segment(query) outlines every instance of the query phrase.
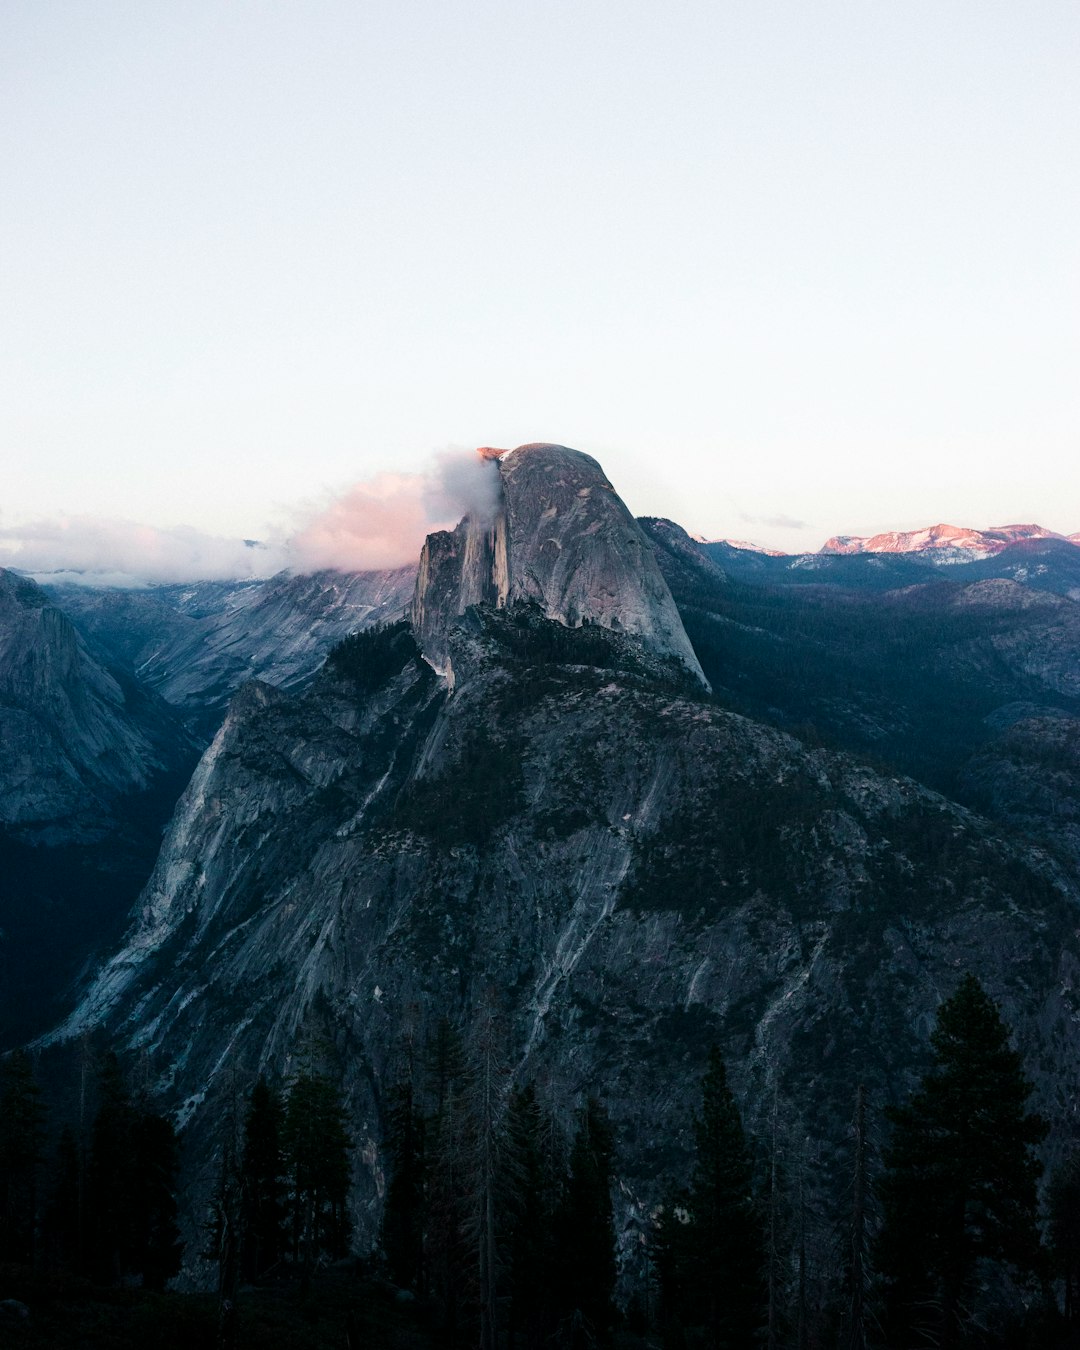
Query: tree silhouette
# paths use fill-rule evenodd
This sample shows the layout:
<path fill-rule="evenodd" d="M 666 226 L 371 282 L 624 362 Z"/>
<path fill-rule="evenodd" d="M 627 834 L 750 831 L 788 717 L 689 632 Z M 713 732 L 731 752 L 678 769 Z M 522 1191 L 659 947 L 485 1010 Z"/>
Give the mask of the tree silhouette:
<path fill-rule="evenodd" d="M 386 1122 L 385 1143 L 390 1165 L 381 1229 L 381 1245 L 386 1257 L 392 1279 L 403 1288 L 421 1290 L 423 1282 L 423 1253 L 426 1210 L 425 1175 L 425 1121 L 417 1105 L 410 1064 L 409 1074 L 392 1091 Z"/>
<path fill-rule="evenodd" d="M 129 1276 L 140 1276 L 145 1287 L 159 1289 L 179 1270 L 182 1250 L 176 1219 L 175 1183 L 179 1165 L 177 1136 L 169 1120 L 133 1103 L 115 1055 L 107 1055 L 102 1066 L 99 1086 L 100 1104 L 92 1129 L 88 1172 L 89 1222 L 93 1236 L 90 1257 L 91 1273 L 102 1283 L 115 1283 Z"/>
<path fill-rule="evenodd" d="M 581 1111 L 570 1154 L 569 1171 L 565 1191 L 554 1218 L 555 1250 L 553 1297 L 561 1321 L 569 1327 L 572 1342 L 583 1343 L 586 1335 L 600 1341 L 608 1340 L 615 1317 L 614 1295 L 616 1276 L 614 1221 L 611 1193 L 614 1140 L 607 1114 L 597 1098 L 590 1097 Z"/>
<path fill-rule="evenodd" d="M 1047 1132 L 1043 1119 L 1025 1110 L 1031 1087 L 1022 1074 L 1020 1055 L 1009 1046 L 1009 1034 L 997 1006 L 970 973 L 940 1009 L 931 1041 L 935 1059 L 909 1103 L 888 1113 L 894 1127 L 880 1190 L 885 1220 L 878 1246 L 878 1263 L 886 1279 L 888 1332 L 901 1344 L 921 1335 L 929 1343 L 949 1347 L 963 1340 L 972 1324 L 969 1305 L 977 1272 L 1004 1265 L 1021 1278 L 1039 1271 L 1042 1261 L 1036 1209 L 1036 1185 L 1042 1168 L 1033 1151 Z"/>
<path fill-rule="evenodd" d="M 0 1260 L 29 1263 L 34 1259 L 38 1193 L 38 1176 L 44 1153 L 44 1109 L 28 1055 L 23 1051 L 15 1051 L 0 1064 Z"/>
<path fill-rule="evenodd" d="M 696 1155 L 690 1193 L 689 1282 L 693 1289 L 692 1308 L 703 1317 L 708 1343 L 718 1350 L 752 1345 L 763 1323 L 764 1287 L 764 1245 L 761 1220 L 754 1203 L 751 1159 L 738 1108 L 727 1082 L 725 1066 L 718 1047 L 712 1048 L 703 1082 L 700 1114 L 694 1120 Z"/>
<path fill-rule="evenodd" d="M 252 1091 L 244 1123 L 243 1151 L 240 1166 L 242 1229 L 243 1234 L 241 1266 L 245 1279 L 252 1283 L 260 1280 L 282 1258 L 284 1247 L 286 1161 L 282 1142 L 285 1114 L 280 1094 L 260 1075 Z"/>
<path fill-rule="evenodd" d="M 323 1254 L 335 1260 L 347 1254 L 351 1228 L 346 1206 L 351 1171 L 349 1153 L 352 1146 L 345 1122 L 345 1112 L 340 1093 L 327 1076 L 308 1068 L 298 1073 L 289 1086 L 285 1109 L 283 1140 L 288 1168 L 289 1200 L 293 1257 L 309 1272 Z"/>
<path fill-rule="evenodd" d="M 1052 1175 L 1048 1189 L 1049 1235 L 1054 1271 L 1064 1282 L 1064 1314 L 1067 1325 L 1074 1325 L 1080 1315 L 1080 1182 L 1080 1153 L 1073 1153 Z"/>

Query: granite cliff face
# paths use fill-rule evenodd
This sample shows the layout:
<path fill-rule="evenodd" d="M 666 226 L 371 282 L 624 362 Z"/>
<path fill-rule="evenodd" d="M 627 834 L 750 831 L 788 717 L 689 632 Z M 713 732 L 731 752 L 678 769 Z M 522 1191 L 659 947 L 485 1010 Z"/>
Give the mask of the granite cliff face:
<path fill-rule="evenodd" d="M 1042 1099 L 1065 1111 L 1080 1041 L 1076 884 L 1046 853 L 1001 839 L 984 820 L 905 780 L 893 779 L 682 694 L 621 665 L 619 650 L 593 646 L 544 660 L 549 624 L 534 616 L 474 610 L 450 635 L 452 662 L 461 675 L 451 696 L 402 631 L 379 640 L 397 643 L 401 668 L 377 687 L 332 668 L 299 700 L 256 683 L 243 690 L 184 796 L 124 947 L 103 969 L 63 1034 L 100 1026 L 155 1068 L 157 1088 L 189 1132 L 191 1158 L 212 1150 L 230 1074 L 285 1073 L 299 1043 L 314 1031 L 332 1045 L 358 1139 L 355 1207 L 362 1239 L 374 1236 L 384 1178 L 383 1111 L 404 1036 L 424 1036 L 443 1013 L 467 1026 L 494 989 L 516 1075 L 553 1084 L 555 1105 L 568 1109 L 582 1092 L 602 1087 L 619 1131 L 624 1223 L 687 1156 L 692 1087 L 711 1039 L 723 1044 L 752 1119 L 778 1095 L 784 1116 L 827 1160 L 842 1149 L 856 1079 L 888 1098 L 920 1061 L 936 1001 L 970 967 L 1004 1003 L 1026 1051 L 1039 1054 Z M 188 1214 L 202 1214 L 206 1168 L 188 1177 Z"/>
<path fill-rule="evenodd" d="M 139 590 L 69 586 L 55 588 L 54 598 L 76 624 L 144 683 L 181 712 L 192 729 L 208 739 L 217 728 L 230 697 L 244 681 L 254 678 L 287 688 L 300 686 L 312 678 L 332 646 L 346 635 L 376 623 L 396 621 L 402 616 L 415 587 L 415 565 L 395 569 L 354 573 L 327 571 L 297 575 L 283 573 L 264 581 L 160 586 Z"/>
<path fill-rule="evenodd" d="M 99 941 L 116 942 L 122 919 L 149 873 L 166 818 L 194 763 L 197 748 L 166 704 L 120 669 L 108 666 L 34 582 L 0 569 L 0 1050 L 57 1015 L 50 1004 Z"/>
<path fill-rule="evenodd" d="M 1062 1123 L 1073 1120 L 1073 1068 L 1080 1054 L 1080 886 L 1068 859 L 999 832 L 991 821 L 902 776 L 805 742 L 707 699 L 658 587 L 640 578 L 623 605 L 608 597 L 602 578 L 618 578 L 643 536 L 625 531 L 588 458 L 543 446 L 501 460 L 502 516 L 429 539 L 412 612 L 415 624 L 351 640 L 299 695 L 252 683 L 242 688 L 181 801 L 124 943 L 100 971 L 58 1037 L 99 1026 L 143 1063 L 189 1139 L 185 1208 L 192 1231 L 203 1215 L 225 1095 L 261 1070 L 284 1075 L 303 1040 L 318 1035 L 345 1090 L 356 1143 L 355 1215 L 360 1243 L 375 1235 L 385 1180 L 384 1115 L 405 1040 L 420 1041 L 444 1014 L 467 1030 L 494 998 L 508 1066 L 517 1081 L 536 1081 L 565 1120 L 585 1091 L 602 1090 L 617 1127 L 623 1232 L 629 1235 L 667 1176 L 686 1166 L 696 1085 L 710 1042 L 721 1043 L 751 1124 L 776 1108 L 824 1178 L 845 1152 L 854 1084 L 866 1081 L 876 1102 L 896 1097 L 923 1062 L 935 1007 L 969 968 L 999 997 L 1038 1076 L 1040 1102 Z M 707 557 L 700 566 L 673 532 L 666 549 L 703 595 L 728 584 Z M 539 500 L 514 503 L 526 483 Z"/>
<path fill-rule="evenodd" d="M 449 673 L 449 629 L 454 619 L 472 604 L 485 603 L 498 608 L 519 603 L 536 604 L 546 618 L 574 628 L 586 622 L 633 636 L 650 652 L 677 662 L 708 687 L 650 545 L 594 458 L 562 446 L 530 443 L 488 461 L 500 480 L 499 502 L 490 519 L 467 517 L 454 532 L 431 535 L 423 549 L 411 617 L 422 649 L 438 670 Z"/>
<path fill-rule="evenodd" d="M 0 568 L 0 823 L 27 839 L 64 840 L 99 838 L 113 826 L 116 798 L 147 789 L 155 776 L 175 767 L 191 747 L 164 706 L 96 658 L 68 620 L 35 583 Z"/>

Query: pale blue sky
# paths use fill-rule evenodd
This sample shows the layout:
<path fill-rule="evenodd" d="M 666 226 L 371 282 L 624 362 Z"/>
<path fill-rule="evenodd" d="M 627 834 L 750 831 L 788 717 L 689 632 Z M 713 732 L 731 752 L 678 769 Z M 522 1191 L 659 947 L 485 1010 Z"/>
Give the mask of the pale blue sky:
<path fill-rule="evenodd" d="M 484 2 L 476 0 L 305 0 L 295 3 L 7 0 L 0 7 L 0 526 L 67 511 L 262 537 L 295 506 L 380 471 L 416 472 L 443 446 L 556 440 L 596 454 L 634 511 L 671 515 L 692 530 L 808 549 L 830 535 L 949 521 L 977 526 L 1021 520 L 1080 531 L 1080 6 L 1073 0 L 823 0 Z"/>

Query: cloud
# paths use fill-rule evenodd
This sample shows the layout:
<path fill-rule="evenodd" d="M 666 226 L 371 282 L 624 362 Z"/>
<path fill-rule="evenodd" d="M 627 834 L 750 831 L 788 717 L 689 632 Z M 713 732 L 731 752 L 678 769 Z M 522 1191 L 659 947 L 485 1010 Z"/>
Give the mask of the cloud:
<path fill-rule="evenodd" d="M 0 564 L 36 575 L 103 585 L 136 585 L 267 576 L 286 567 L 303 573 L 325 569 L 359 571 L 389 568 L 417 562 L 425 536 L 435 528 L 452 528 L 466 513 L 485 521 L 492 519 L 501 493 L 497 466 L 467 450 L 447 450 L 434 455 L 426 472 L 415 474 L 382 473 L 351 485 L 316 504 L 294 511 L 291 526 L 275 531 L 268 542 L 223 538 L 188 527 L 161 528 L 124 520 L 85 516 L 73 516 L 0 527 Z"/>
<path fill-rule="evenodd" d="M 283 552 L 254 542 L 214 536 L 187 526 L 160 528 L 125 520 L 86 516 L 68 516 L 0 528 L 0 564 L 34 574 L 63 574 L 68 580 L 83 580 L 92 584 L 129 585 L 265 576 L 285 565 Z"/>
<path fill-rule="evenodd" d="M 479 459 L 473 451 L 446 450 L 434 456 L 428 472 L 414 475 L 384 474 L 355 484 L 310 514 L 286 542 L 291 564 L 298 572 L 327 568 L 355 571 L 395 567 L 417 561 L 426 535 L 434 529 L 451 528 L 467 513 L 484 521 L 491 520 L 498 505 L 500 488 L 496 464 Z"/>

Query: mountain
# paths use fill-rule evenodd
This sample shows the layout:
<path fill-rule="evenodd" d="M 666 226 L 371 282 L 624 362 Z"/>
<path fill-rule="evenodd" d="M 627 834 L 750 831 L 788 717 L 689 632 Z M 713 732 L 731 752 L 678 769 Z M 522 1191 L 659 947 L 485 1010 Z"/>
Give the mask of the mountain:
<path fill-rule="evenodd" d="M 52 596 L 83 632 L 184 715 L 191 729 L 208 740 L 218 726 L 229 698 L 243 682 L 254 677 L 285 688 L 299 686 L 314 675 L 330 648 L 345 635 L 371 624 L 400 619 L 413 592 L 417 567 L 412 565 L 395 569 L 354 573 L 323 571 L 312 574 L 281 573 L 265 581 L 220 582 L 127 589 L 67 585 L 51 589 Z"/>
<path fill-rule="evenodd" d="M 115 941 L 118 923 L 149 873 L 164 821 L 194 762 L 196 747 L 168 706 L 123 671 L 111 666 L 81 638 L 67 618 L 33 582 L 0 568 L 0 974 L 0 1045 L 8 1045 L 39 1018 L 90 946 L 106 937 Z"/>
<path fill-rule="evenodd" d="M 825 554 L 845 554 L 918 553 L 936 564 L 950 564 L 970 562 L 993 556 L 1016 542 L 1034 539 L 1061 539 L 1065 537 L 1034 524 L 1009 525 L 981 530 L 939 524 L 919 530 L 908 532 L 888 532 L 869 537 L 835 536 L 826 541 L 821 550 Z"/>
<path fill-rule="evenodd" d="M 820 552 L 789 555 L 735 546 L 726 541 L 698 541 L 686 536 L 688 541 L 719 565 L 732 580 L 772 586 L 828 587 L 860 591 L 886 591 L 933 581 L 942 563 L 943 549 L 870 552 Z M 974 549 L 971 556 L 948 556 L 949 576 L 966 582 L 996 578 L 1012 578 L 1031 588 L 1080 599 L 1080 555 L 1074 541 L 1044 531 L 1032 537 L 1001 545 L 986 553 Z M 642 520 L 648 532 L 653 518 Z"/>
<path fill-rule="evenodd" d="M 53 1041 L 98 1027 L 138 1062 L 156 1094 L 185 1127 L 185 1218 L 192 1237 L 204 1213 L 230 1094 L 261 1071 L 284 1075 L 303 1046 L 316 1045 L 344 1089 L 356 1142 L 355 1215 L 361 1244 L 375 1235 L 385 1179 L 384 1131 L 389 1098 L 411 1047 L 447 1015 L 467 1032 L 494 1009 L 507 1073 L 536 1084 L 565 1123 L 584 1093 L 602 1092 L 617 1131 L 623 1240 L 689 1157 L 695 1089 L 711 1042 L 720 1042 L 750 1124 L 778 1119 L 810 1160 L 810 1192 L 840 1191 L 855 1084 L 865 1082 L 876 1102 L 896 1100 L 927 1060 L 926 1034 L 941 998 L 971 968 L 1001 1002 L 1038 1077 L 1038 1101 L 1061 1119 L 1080 1055 L 1080 886 L 1074 857 L 916 782 L 887 761 L 914 740 L 914 762 L 959 777 L 940 743 L 966 694 L 983 691 L 946 748 L 977 775 L 976 753 L 1030 742 L 1023 724 L 1076 716 L 1074 603 L 999 579 L 964 587 L 944 582 L 889 596 L 746 586 L 668 521 L 633 528 L 595 462 L 563 447 L 532 446 L 497 461 L 501 506 L 427 542 L 411 613 L 415 622 L 347 638 L 308 687 L 290 693 L 256 681 L 242 687 L 181 800 L 122 946 L 100 970 Z M 782 729 L 805 707 L 834 735 L 830 746 Z M 842 739 L 885 748 L 875 763 L 842 747 Z M 688 663 L 682 610 L 702 662 Z M 645 570 L 615 595 L 634 555 Z M 1051 727 L 1068 767 L 1072 734 Z M 830 675 L 829 662 L 850 647 L 854 657 Z"/>
<path fill-rule="evenodd" d="M 1068 577 L 1057 555 L 1072 559 L 1072 546 L 1056 541 L 1027 541 L 987 561 L 938 571 L 885 560 L 883 570 L 871 579 L 857 574 L 878 558 L 833 557 L 817 585 L 791 584 L 790 572 L 717 575 L 714 545 L 699 546 L 670 521 L 645 521 L 646 528 L 717 698 L 745 715 L 918 779 L 1010 829 L 1020 828 L 1080 868 L 1080 612 L 1074 600 L 1035 587 Z M 1010 556 L 1030 549 L 1049 550 L 1053 556 L 1046 576 L 1029 566 L 1024 583 L 1012 578 Z"/>
<path fill-rule="evenodd" d="M 422 552 L 411 619 L 424 653 L 440 671 L 448 671 L 449 628 L 471 604 L 484 603 L 500 608 L 521 603 L 538 605 L 546 618 L 574 628 L 584 622 L 631 635 L 656 656 L 676 662 L 704 685 L 705 679 L 648 541 L 594 459 L 556 444 L 525 445 L 486 461 L 496 487 L 491 511 L 484 517 L 468 516 L 455 531 L 430 534 Z"/>

